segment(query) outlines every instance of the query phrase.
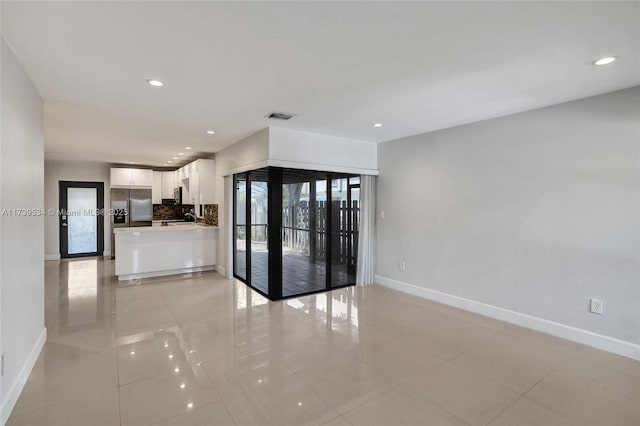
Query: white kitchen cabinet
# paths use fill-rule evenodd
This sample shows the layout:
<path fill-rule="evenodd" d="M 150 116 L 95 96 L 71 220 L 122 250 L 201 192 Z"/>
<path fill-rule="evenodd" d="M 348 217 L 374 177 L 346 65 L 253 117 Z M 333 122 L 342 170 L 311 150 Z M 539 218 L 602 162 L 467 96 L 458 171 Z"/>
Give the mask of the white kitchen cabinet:
<path fill-rule="evenodd" d="M 162 194 L 162 172 L 157 171 L 153 171 L 153 175 L 152 196 L 152 204 L 161 204 Z"/>
<path fill-rule="evenodd" d="M 200 203 L 199 188 L 199 181 L 198 162 L 199 160 L 194 161 L 196 162 L 191 163 L 190 178 L 189 177 L 190 194 L 192 198 L 192 204 L 194 204 L 194 208 L 196 215 L 199 215 L 199 209 L 198 207 Z"/>
<path fill-rule="evenodd" d="M 147 169 L 117 168 L 110 168 L 110 180 L 112 188 L 152 188 L 153 184 L 153 170 Z"/>
<path fill-rule="evenodd" d="M 215 160 L 211 159 L 201 159 L 199 165 L 199 182 L 200 202 L 203 204 L 214 204 L 215 186 Z"/>
<path fill-rule="evenodd" d="M 145 169 L 132 169 L 132 186 L 137 187 L 153 187 L 153 170 Z"/>
<path fill-rule="evenodd" d="M 162 172 L 162 197 L 160 198 L 167 199 L 174 199 L 174 190 L 177 186 L 175 178 L 175 172 Z"/>
<path fill-rule="evenodd" d="M 195 212 L 197 216 L 201 217 L 201 206 L 214 203 L 215 173 L 215 160 L 209 159 L 199 159 L 194 162 L 191 170 L 192 176 L 189 180 L 190 182 L 191 196 L 194 201 Z"/>
<path fill-rule="evenodd" d="M 125 168 L 110 168 L 110 183 L 111 187 L 129 187 L 131 183 L 131 169 Z"/>

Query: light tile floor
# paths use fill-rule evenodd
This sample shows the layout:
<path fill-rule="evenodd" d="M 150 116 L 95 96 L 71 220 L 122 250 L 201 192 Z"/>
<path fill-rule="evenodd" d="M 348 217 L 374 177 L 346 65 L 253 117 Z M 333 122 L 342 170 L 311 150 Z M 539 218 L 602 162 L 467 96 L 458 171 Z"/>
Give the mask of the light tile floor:
<path fill-rule="evenodd" d="M 272 303 L 241 283 L 212 273 L 147 280 L 141 283 L 119 283 L 113 280 L 113 263 L 100 258 L 46 263 L 46 323 L 49 338 L 7 425 L 133 425 L 385 425 L 591 425 L 640 426 L 640 362 L 635 361 L 376 286 L 350 288 Z"/>

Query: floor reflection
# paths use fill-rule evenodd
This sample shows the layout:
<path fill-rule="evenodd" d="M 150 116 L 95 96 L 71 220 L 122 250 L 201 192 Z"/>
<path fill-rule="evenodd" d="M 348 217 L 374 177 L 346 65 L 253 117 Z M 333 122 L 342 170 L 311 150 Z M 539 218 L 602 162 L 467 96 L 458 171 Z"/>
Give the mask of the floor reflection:
<path fill-rule="evenodd" d="M 111 315 L 112 302 L 109 297 L 111 293 L 110 280 L 105 277 L 105 261 L 101 258 L 62 260 L 59 267 L 58 294 L 58 313 L 57 324 L 62 331 L 75 331 L 79 328 L 84 328 L 103 323 L 105 317 Z"/>
<path fill-rule="evenodd" d="M 97 294 L 98 281 L 97 272 L 97 259 L 91 259 L 89 260 L 79 260 L 66 262 L 68 278 L 67 281 L 67 292 L 70 300 L 91 298 L 95 299 Z"/>

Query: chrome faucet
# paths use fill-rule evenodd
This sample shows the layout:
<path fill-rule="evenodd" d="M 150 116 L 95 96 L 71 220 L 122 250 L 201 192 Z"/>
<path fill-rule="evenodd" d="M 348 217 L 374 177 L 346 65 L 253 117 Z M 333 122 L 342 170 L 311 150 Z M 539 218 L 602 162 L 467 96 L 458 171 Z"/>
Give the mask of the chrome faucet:
<path fill-rule="evenodd" d="M 190 217 L 192 217 L 195 224 L 196 222 L 197 224 L 197 218 L 193 213 L 189 212 L 187 214 L 186 212 L 184 216 L 185 218 Z"/>

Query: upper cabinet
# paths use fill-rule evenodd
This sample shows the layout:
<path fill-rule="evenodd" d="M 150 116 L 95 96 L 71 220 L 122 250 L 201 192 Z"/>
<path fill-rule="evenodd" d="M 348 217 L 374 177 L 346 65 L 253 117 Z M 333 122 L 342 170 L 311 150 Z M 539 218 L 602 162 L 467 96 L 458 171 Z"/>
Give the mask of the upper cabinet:
<path fill-rule="evenodd" d="M 167 199 L 174 199 L 174 190 L 177 186 L 175 178 L 175 172 L 171 171 L 172 172 L 161 172 L 162 176 L 162 197 L 160 198 Z"/>
<path fill-rule="evenodd" d="M 176 180 L 176 186 L 182 187 L 182 203 L 193 205 L 195 214 L 199 217 L 202 217 L 203 205 L 208 204 L 213 204 L 214 200 L 215 174 L 215 160 L 211 159 L 199 159 L 182 167 L 175 172 Z"/>
<path fill-rule="evenodd" d="M 194 205 L 194 213 L 201 218 L 204 204 L 214 204 L 215 172 L 215 161 L 211 159 L 198 159 L 173 172 L 163 172 L 146 169 L 116 168 L 111 168 L 111 188 L 152 188 L 152 204 L 161 204 L 163 199 L 174 199 L 174 190 L 177 186 L 182 188 L 182 204 Z"/>
<path fill-rule="evenodd" d="M 117 168 L 111 168 L 110 170 L 111 188 L 153 188 L 153 170 L 145 169 Z"/>
<path fill-rule="evenodd" d="M 197 161 L 198 165 L 197 169 L 198 177 L 198 198 L 196 201 L 200 204 L 214 204 L 215 172 L 215 160 L 211 159 L 201 159 Z"/>
<path fill-rule="evenodd" d="M 204 204 L 214 204 L 215 172 L 215 161 L 211 159 L 200 159 L 192 163 L 191 171 L 191 175 L 189 179 L 190 187 L 190 193 L 197 217 L 203 217 Z"/>

